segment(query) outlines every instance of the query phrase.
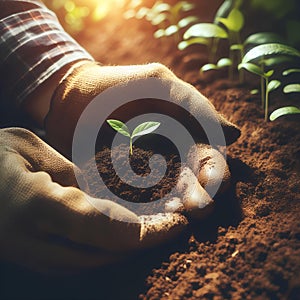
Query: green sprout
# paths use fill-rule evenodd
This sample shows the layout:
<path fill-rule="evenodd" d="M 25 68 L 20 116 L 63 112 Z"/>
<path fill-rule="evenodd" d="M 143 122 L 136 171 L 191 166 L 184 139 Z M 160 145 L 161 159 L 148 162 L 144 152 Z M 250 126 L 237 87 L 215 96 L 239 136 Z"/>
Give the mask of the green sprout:
<path fill-rule="evenodd" d="M 208 47 L 209 55 L 209 62 L 212 63 L 214 62 L 216 51 L 217 53 L 218 43 L 220 39 L 228 39 L 228 34 L 223 28 L 216 24 L 210 23 L 199 23 L 192 26 L 187 30 L 183 36 L 184 40 L 178 44 L 178 49 L 183 50 L 190 46 L 195 44 L 199 44 L 204 45 Z"/>
<path fill-rule="evenodd" d="M 183 37 L 184 39 L 178 46 L 179 50 L 183 50 L 192 45 L 197 44 L 207 46 L 209 54 L 209 63 L 201 67 L 200 72 L 202 73 L 209 70 L 218 70 L 225 67 L 229 67 L 229 77 L 233 78 L 233 68 L 235 63 L 233 52 L 235 49 L 230 47 L 235 44 L 241 44 L 240 32 L 244 25 L 244 15 L 239 9 L 242 2 L 241 0 L 225 0 L 217 12 L 214 19 L 214 23 L 203 23 L 195 24 L 186 31 Z M 214 63 L 219 44 L 220 39 L 225 39 L 229 41 L 229 58 L 222 58 L 216 63 Z"/>
<path fill-rule="evenodd" d="M 292 106 L 285 106 L 287 107 L 282 107 L 277 109 L 271 113 L 270 118 L 271 121 L 273 121 L 282 116 L 287 115 L 296 114 L 300 114 L 300 110 L 298 107 Z M 287 94 L 288 93 L 300 93 L 300 84 L 298 83 L 290 83 L 292 84 L 288 84 L 283 88 L 283 92 Z M 282 75 L 285 76 L 296 73 L 300 73 L 300 69 L 294 68 L 292 69 L 288 69 L 282 72 Z"/>
<path fill-rule="evenodd" d="M 114 130 L 123 135 L 130 138 L 130 155 L 134 154 L 133 153 L 133 148 L 132 144 L 135 137 L 142 136 L 150 133 L 154 131 L 160 126 L 160 122 L 145 122 L 139 125 L 134 129 L 132 133 L 130 133 L 130 132 L 126 124 L 125 125 L 122 121 L 111 119 L 106 121 Z"/>
<path fill-rule="evenodd" d="M 248 52 L 247 52 L 238 68 L 241 69 L 243 68 L 252 73 L 260 76 L 261 80 L 261 89 L 262 105 L 265 110 L 265 119 L 267 122 L 268 115 L 269 97 L 269 93 L 274 90 L 278 88 L 282 83 L 278 80 L 271 80 L 270 82 L 270 77 L 274 74 L 275 70 L 271 69 L 266 71 L 265 67 L 272 67 L 286 61 L 292 57 L 300 57 L 300 52 L 296 49 L 286 45 L 277 43 L 269 43 L 254 47 Z"/>

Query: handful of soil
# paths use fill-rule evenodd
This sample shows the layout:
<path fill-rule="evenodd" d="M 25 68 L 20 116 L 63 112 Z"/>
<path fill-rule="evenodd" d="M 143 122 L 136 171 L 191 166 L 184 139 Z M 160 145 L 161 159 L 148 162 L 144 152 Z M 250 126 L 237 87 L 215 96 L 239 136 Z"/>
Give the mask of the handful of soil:
<path fill-rule="evenodd" d="M 151 210 L 145 211 L 145 205 L 138 209 L 138 214 L 152 214 L 153 210 L 157 211 L 164 212 L 164 202 L 160 203 L 153 203 L 157 200 L 164 198 L 168 199 L 168 195 L 172 190 L 172 196 L 178 196 L 175 188 L 181 169 L 181 161 L 179 155 L 165 151 L 159 151 L 166 163 L 166 171 L 163 177 L 161 175 L 161 157 L 157 157 L 158 152 L 154 149 L 148 150 L 135 146 L 134 148 L 133 155 L 129 155 L 128 145 L 122 144 L 111 151 L 110 147 L 105 147 L 96 153 L 95 157 L 89 160 L 85 165 L 83 169 L 84 174 L 87 179 L 89 188 L 89 194 L 100 199 L 108 199 L 117 202 L 119 198 L 128 202 L 141 203 L 148 203 L 153 202 Z M 135 181 L 132 177 L 132 170 L 139 178 L 139 182 L 148 187 L 136 187 Z M 121 176 L 116 173 L 113 162 L 118 166 L 118 172 Z M 99 184 L 99 174 L 104 184 Z M 94 159 L 96 159 L 97 169 L 94 168 Z M 131 169 L 128 169 L 128 159 Z M 149 164 L 151 158 L 151 170 Z"/>

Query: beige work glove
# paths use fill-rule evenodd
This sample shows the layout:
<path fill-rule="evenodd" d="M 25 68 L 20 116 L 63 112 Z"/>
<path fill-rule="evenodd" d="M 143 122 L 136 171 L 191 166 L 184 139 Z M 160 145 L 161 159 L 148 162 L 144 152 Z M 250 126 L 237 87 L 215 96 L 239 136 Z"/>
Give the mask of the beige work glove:
<path fill-rule="evenodd" d="M 89 196 L 77 188 L 73 164 L 28 130 L 17 128 L 0 129 L 0 260 L 11 261 L 39 271 L 71 271 L 80 268 L 97 266 L 117 260 L 127 255 L 134 250 L 153 246 L 168 240 L 181 232 L 187 223 L 187 218 L 177 213 L 167 213 L 154 216 L 139 216 L 119 205 L 106 199 L 97 199 Z M 181 178 L 181 184 L 187 179 Z"/>
<path fill-rule="evenodd" d="M 54 93 L 50 109 L 45 121 L 47 140 L 51 145 L 66 156 L 71 157 L 73 134 L 79 118 L 86 107 L 95 97 L 109 88 L 122 84 L 126 84 L 136 80 L 152 78 L 156 78 L 167 84 L 174 97 L 172 99 L 175 105 L 166 101 L 157 102 L 152 99 L 138 99 L 137 102 L 127 103 L 112 114 L 110 118 L 126 121 L 136 116 L 152 112 L 168 115 L 175 119 L 185 126 L 199 142 L 191 149 L 187 166 L 184 171 L 183 181 L 188 184 L 181 184 L 181 192 L 184 193 L 188 190 L 196 190 L 192 201 L 190 196 L 191 192 L 187 192 L 187 202 L 183 197 L 181 202 L 170 203 L 167 209 L 174 210 L 180 207 L 190 211 L 194 215 L 202 217 L 208 203 L 213 203 L 212 199 L 208 200 L 207 194 L 203 187 L 208 191 L 212 190 L 220 185 L 219 193 L 225 191 L 230 182 L 230 173 L 226 162 L 221 154 L 214 148 L 204 143 L 204 136 L 202 127 L 196 122 L 193 116 L 199 119 L 206 119 L 213 127 L 216 122 L 222 126 L 227 145 L 233 142 L 240 136 L 240 130 L 233 124 L 229 122 L 220 114 L 216 111 L 211 102 L 196 90 L 193 86 L 182 81 L 171 71 L 166 67 L 158 63 L 132 66 L 102 66 L 94 62 L 83 61 L 73 67 L 63 79 Z M 185 114 L 178 108 L 180 105 L 186 107 L 190 110 L 190 114 Z M 104 134 L 111 135 L 113 130 L 104 124 Z M 112 99 L 104 99 L 103 107 L 109 106 Z M 87 120 L 93 127 L 93 120 Z M 100 119 L 101 111 L 96 111 Z M 187 177 L 194 177 L 187 181 Z M 195 185 L 195 178 L 199 179 Z"/>
<path fill-rule="evenodd" d="M 124 84 L 134 80 L 145 79 L 153 77 L 163 80 L 167 80 L 171 81 L 170 88 L 176 96 L 173 103 L 185 102 L 185 106 L 189 107 L 193 116 L 199 117 L 200 119 L 211 118 L 220 123 L 223 129 L 227 144 L 234 142 L 240 136 L 240 130 L 233 124 L 229 122 L 220 114 L 215 109 L 209 100 L 197 91 L 194 87 L 189 84 L 185 83 L 177 77 L 166 67 L 158 63 L 145 65 L 127 66 L 102 66 L 94 62 L 85 61 L 79 63 L 73 67 L 63 79 L 56 90 L 52 99 L 50 110 L 45 120 L 45 126 L 47 137 L 47 141 L 56 149 L 67 157 L 71 157 L 73 134 L 79 118 L 86 107 L 96 96 L 107 89 L 117 85 Z M 139 103 L 127 104 L 123 107 L 113 114 L 113 118 L 126 121 L 135 116 L 155 111 L 155 112 L 169 115 L 186 126 L 190 132 L 200 139 L 203 137 L 203 130 L 194 122 L 192 118 L 188 119 L 182 112 L 175 107 L 164 101 L 159 103 L 149 99 L 139 99 Z M 102 106 L 109 106 L 112 99 L 106 99 Z M 98 112 L 100 118 L 101 111 Z"/>

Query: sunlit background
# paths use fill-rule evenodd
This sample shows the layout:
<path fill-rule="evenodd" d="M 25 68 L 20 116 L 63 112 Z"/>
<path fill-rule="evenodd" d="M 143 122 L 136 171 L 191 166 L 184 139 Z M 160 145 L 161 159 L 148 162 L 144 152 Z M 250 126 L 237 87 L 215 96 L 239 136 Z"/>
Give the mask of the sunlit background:
<path fill-rule="evenodd" d="M 73 33 L 79 32 L 84 29 L 85 25 L 90 22 L 96 22 L 100 21 L 106 17 L 111 10 L 119 10 L 123 7 L 129 2 L 136 2 L 138 1 L 118 0 L 55 0 L 44 0 L 44 3 L 51 9 L 55 11 L 66 30 Z"/>
<path fill-rule="evenodd" d="M 151 7 L 159 4 L 173 6 L 173 7 L 180 2 L 192 3 L 200 9 L 213 10 L 220 6 L 223 0 L 215 0 L 181 1 L 169 0 L 42 0 L 48 7 L 56 13 L 65 30 L 74 35 L 84 31 L 91 26 L 95 27 L 94 25 L 103 21 L 113 22 L 117 19 L 109 18 L 113 15 L 119 19 L 124 21 L 127 19 L 133 18 L 138 20 L 143 19 Z M 249 8 L 260 11 L 266 12 L 273 20 L 282 34 L 286 36 L 290 43 L 299 47 L 300 41 L 300 37 L 298 33 L 298 29 L 300 25 L 299 14 L 299 0 L 251 0 L 241 1 L 246 8 L 246 12 Z M 261 30 L 273 30 L 272 24 L 267 24 L 266 19 L 260 20 Z M 165 14 L 163 13 L 158 15 L 162 18 Z M 155 22 L 150 22 L 156 27 Z M 184 14 L 184 10 L 180 12 Z M 167 24 L 159 23 L 165 25 Z"/>
<path fill-rule="evenodd" d="M 126 5 L 135 6 L 140 4 L 140 0 L 77 0 L 44 0 L 43 2 L 51 9 L 55 11 L 66 30 L 73 33 L 79 32 L 84 29 L 87 24 L 93 22 L 99 22 L 107 16 L 111 10 L 118 10 L 122 9 Z"/>

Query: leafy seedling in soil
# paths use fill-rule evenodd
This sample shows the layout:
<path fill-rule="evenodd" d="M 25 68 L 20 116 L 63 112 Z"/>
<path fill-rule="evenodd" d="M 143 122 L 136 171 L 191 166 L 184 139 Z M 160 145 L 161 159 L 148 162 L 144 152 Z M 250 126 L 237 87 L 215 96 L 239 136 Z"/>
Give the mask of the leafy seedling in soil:
<path fill-rule="evenodd" d="M 300 110 L 298 107 L 292 106 L 285 106 L 287 107 L 282 107 L 277 109 L 271 113 L 270 118 L 271 121 L 273 121 L 282 116 L 287 115 L 296 114 L 300 114 Z M 300 93 L 300 84 L 298 83 L 291 83 L 293 84 L 288 84 L 283 88 L 283 92 L 286 93 Z M 282 75 L 285 76 L 296 73 L 300 73 L 300 69 L 289 69 L 284 71 L 283 71 Z"/>
<path fill-rule="evenodd" d="M 264 44 L 271 43 L 278 43 L 283 44 L 285 43 L 284 39 L 277 34 L 272 32 L 261 32 L 257 33 L 254 33 L 247 37 L 243 43 L 239 43 L 233 44 L 230 47 L 230 51 L 239 51 L 240 53 L 239 58 L 240 56 L 240 60 L 238 64 L 242 62 L 244 56 L 247 48 L 249 50 L 254 47 Z M 239 71 L 240 75 L 239 73 L 240 82 L 244 82 L 243 74 Z M 282 57 L 283 62 L 288 59 L 286 57 Z M 279 58 L 277 56 L 277 62 L 279 62 Z"/>
<path fill-rule="evenodd" d="M 200 70 L 200 74 L 201 73 L 211 70 L 218 70 L 232 65 L 232 60 L 228 58 L 222 58 L 216 63 L 218 64 L 211 64 L 213 63 L 203 65 Z"/>
<path fill-rule="evenodd" d="M 237 45 L 242 45 L 240 33 L 244 25 L 245 21 L 244 16 L 242 12 L 239 8 L 242 3 L 242 0 L 237 0 L 233 1 L 227 0 L 223 4 L 219 9 L 216 14 L 214 22 L 216 24 L 222 24 L 227 29 L 229 46 L 229 59 L 231 63 L 229 70 L 229 78 L 233 79 L 233 67 L 240 63 L 244 54 L 243 49 L 236 46 Z M 237 62 L 235 62 L 234 50 L 240 50 L 240 56 Z M 230 6 L 231 8 L 227 11 Z"/>
<path fill-rule="evenodd" d="M 178 49 L 183 50 L 192 45 L 196 44 L 200 45 L 204 45 L 208 48 L 209 56 L 209 63 L 214 63 L 215 56 L 217 51 L 218 45 L 220 39 L 228 39 L 228 34 L 223 28 L 216 24 L 210 23 L 198 23 L 190 27 L 184 34 L 183 38 L 184 40 L 178 44 Z"/>
<path fill-rule="evenodd" d="M 130 153 L 132 156 L 133 152 L 133 145 L 132 147 L 133 139 L 136 137 L 142 136 L 150 133 L 154 131 L 160 126 L 160 122 L 145 122 L 139 125 L 134 129 L 132 133 L 130 133 L 130 132 L 126 124 L 125 125 L 122 121 L 111 119 L 106 121 L 114 130 L 123 135 L 130 138 Z"/>
<path fill-rule="evenodd" d="M 287 59 L 290 59 L 290 57 L 300 57 L 300 52 L 296 49 L 286 45 L 277 43 L 270 43 L 257 46 L 248 51 L 244 57 L 241 64 L 239 64 L 238 68 L 241 69 L 243 68 L 250 72 L 260 76 L 261 80 L 261 89 L 262 105 L 265 109 L 265 120 L 267 121 L 268 117 L 269 95 L 270 92 L 278 88 L 282 83 L 278 80 L 274 80 L 270 81 L 270 77 L 274 74 L 274 69 L 269 70 L 265 72 L 265 66 L 269 67 L 274 66 L 281 63 Z"/>
<path fill-rule="evenodd" d="M 226 0 L 221 6 L 217 12 L 214 19 L 214 23 L 200 23 L 194 25 L 187 30 L 183 36 L 184 40 L 178 44 L 178 49 L 183 50 L 192 45 L 197 44 L 207 46 L 209 54 L 209 63 L 203 66 L 200 70 L 201 73 L 210 70 L 218 70 L 225 67 L 229 67 L 229 77 L 233 79 L 233 66 L 234 62 L 233 49 L 229 51 L 229 58 L 221 58 L 216 64 L 214 63 L 220 39 L 227 39 L 230 45 L 240 43 L 240 32 L 244 24 L 244 17 L 239 8 L 242 2 L 241 0 Z"/>

